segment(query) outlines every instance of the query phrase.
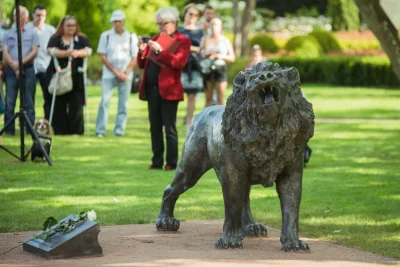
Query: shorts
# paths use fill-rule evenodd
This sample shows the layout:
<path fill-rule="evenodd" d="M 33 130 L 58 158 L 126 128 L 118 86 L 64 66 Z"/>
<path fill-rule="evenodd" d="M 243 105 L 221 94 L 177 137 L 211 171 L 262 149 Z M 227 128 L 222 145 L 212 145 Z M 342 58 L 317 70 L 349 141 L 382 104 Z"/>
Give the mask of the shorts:
<path fill-rule="evenodd" d="M 208 82 L 220 82 L 227 81 L 228 79 L 228 69 L 226 64 L 224 65 L 217 65 L 215 66 L 216 68 L 212 70 L 209 74 L 205 75 L 205 80 Z"/>

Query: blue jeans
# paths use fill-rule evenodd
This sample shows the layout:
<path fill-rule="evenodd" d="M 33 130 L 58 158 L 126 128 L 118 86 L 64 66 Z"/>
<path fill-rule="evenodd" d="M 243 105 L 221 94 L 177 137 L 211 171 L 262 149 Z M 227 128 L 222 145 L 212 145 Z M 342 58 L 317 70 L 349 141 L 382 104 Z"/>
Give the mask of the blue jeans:
<path fill-rule="evenodd" d="M 15 114 L 15 109 L 19 86 L 19 82 L 18 78 L 13 70 L 7 68 L 5 73 L 6 85 L 6 93 L 5 100 L 6 98 L 5 115 L 4 120 L 5 124 L 13 118 Z M 27 115 L 31 124 L 33 125 L 35 121 L 35 110 L 34 105 L 35 99 L 36 81 L 36 77 L 33 65 L 25 69 L 25 91 L 24 97 L 25 105 L 24 107 L 27 112 Z M 15 120 L 6 131 L 7 134 L 15 134 Z"/>
<path fill-rule="evenodd" d="M 123 135 L 126 127 L 128 114 L 129 95 L 131 90 L 132 80 L 131 74 L 129 78 L 124 82 L 118 82 L 117 78 L 109 79 L 102 79 L 101 98 L 100 104 L 99 106 L 96 124 L 96 133 L 105 135 L 108 119 L 108 110 L 115 85 L 118 87 L 118 104 L 117 115 L 115 121 L 115 127 L 113 133 L 115 135 Z"/>

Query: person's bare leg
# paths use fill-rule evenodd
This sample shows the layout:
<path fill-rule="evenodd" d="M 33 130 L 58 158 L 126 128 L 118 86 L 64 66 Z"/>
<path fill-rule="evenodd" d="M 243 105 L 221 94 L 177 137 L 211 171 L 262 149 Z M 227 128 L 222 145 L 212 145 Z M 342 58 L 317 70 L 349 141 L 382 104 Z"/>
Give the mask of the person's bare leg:
<path fill-rule="evenodd" d="M 216 85 L 212 82 L 207 82 L 207 88 L 205 92 L 206 101 L 205 103 L 205 107 L 208 107 L 212 105 L 213 91 L 214 85 Z"/>
<path fill-rule="evenodd" d="M 191 124 L 192 119 L 194 114 L 195 104 L 196 97 L 196 93 L 190 93 L 188 94 L 187 95 L 187 109 L 186 122 L 185 120 L 186 127 L 189 127 Z"/>
<path fill-rule="evenodd" d="M 224 99 L 224 94 L 226 90 L 227 86 L 227 81 L 221 81 L 223 82 L 216 83 L 217 93 L 217 104 L 219 105 L 223 105 L 225 104 Z"/>

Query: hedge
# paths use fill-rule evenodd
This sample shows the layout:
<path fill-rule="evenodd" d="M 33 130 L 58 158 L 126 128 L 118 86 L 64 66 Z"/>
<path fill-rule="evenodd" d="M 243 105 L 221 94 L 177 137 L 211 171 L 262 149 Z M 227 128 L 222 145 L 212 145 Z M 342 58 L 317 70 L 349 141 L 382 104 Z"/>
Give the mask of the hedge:
<path fill-rule="evenodd" d="M 336 85 L 357 86 L 397 86 L 400 84 L 391 67 L 389 59 L 382 57 L 333 57 L 326 56 L 318 58 L 309 58 L 287 57 L 283 57 L 271 59 L 272 62 L 277 63 L 283 67 L 296 67 L 299 71 L 302 83 L 320 83 Z M 229 64 L 229 73 L 228 75 L 229 81 L 232 81 L 236 74 L 247 66 L 249 59 L 241 58 L 234 63 Z"/>
<path fill-rule="evenodd" d="M 309 58 L 287 57 L 274 58 L 270 61 L 280 64 L 283 67 L 296 67 L 301 75 L 301 81 L 304 83 L 320 83 L 336 85 L 363 86 L 397 86 L 400 84 L 392 70 L 389 59 L 385 57 L 350 57 L 325 56 L 318 58 Z M 90 57 L 88 67 L 88 77 L 93 81 L 101 80 L 102 65 L 100 57 L 97 53 Z M 245 69 L 250 61 L 248 57 L 237 58 L 235 62 L 228 65 L 228 77 L 230 84 L 238 72 Z"/>
<path fill-rule="evenodd" d="M 256 34 L 258 35 L 254 35 L 250 40 L 250 43 L 252 47 L 257 44 L 258 45 L 260 46 L 263 52 L 276 53 L 279 49 L 279 47 L 276 42 L 274 38 L 271 37 L 266 34 Z"/>
<path fill-rule="evenodd" d="M 306 58 L 316 58 L 320 56 L 322 54 L 323 50 L 318 41 L 314 36 L 295 36 L 288 40 L 286 44 L 285 49 L 289 52 L 293 52 L 295 53 L 297 57 Z"/>

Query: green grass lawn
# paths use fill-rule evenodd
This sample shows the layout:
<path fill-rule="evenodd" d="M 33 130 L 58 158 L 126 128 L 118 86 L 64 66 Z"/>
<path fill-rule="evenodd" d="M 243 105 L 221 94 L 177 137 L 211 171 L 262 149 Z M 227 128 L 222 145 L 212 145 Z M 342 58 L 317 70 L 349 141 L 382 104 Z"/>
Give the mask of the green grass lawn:
<path fill-rule="evenodd" d="M 319 85 L 304 85 L 303 90 L 313 105 L 317 120 L 314 137 L 310 142 L 313 152 L 310 163 L 304 170 L 303 195 L 300 219 L 300 230 L 302 235 L 329 240 L 349 246 L 400 259 L 400 120 L 347 123 L 318 123 L 318 118 L 400 119 L 400 90 L 369 88 L 348 88 Z M 94 137 L 94 125 L 99 99 L 100 87 L 92 86 L 89 93 L 90 125 L 91 135 L 78 137 L 70 136 L 54 136 L 51 157 L 55 166 L 37 163 L 15 163 L 9 154 L 0 150 L 0 232 L 7 232 L 40 229 L 44 220 L 51 215 L 59 219 L 69 214 L 92 209 L 96 210 L 100 225 L 154 223 L 159 210 L 163 190 L 173 177 L 173 172 L 147 170 L 151 156 L 151 152 L 146 102 L 137 100 L 137 95 L 131 96 L 129 120 L 125 137 L 115 137 L 109 134 L 103 139 Z M 194 188 L 181 196 L 177 203 L 175 214 L 179 220 L 224 219 L 223 201 L 220 185 L 213 171 L 209 171 Z M 280 228 L 281 223 L 279 201 L 275 189 L 254 186 L 251 194 L 252 208 L 256 220 L 274 228 Z M 178 116 L 179 144 L 183 145 L 185 134 L 182 118 L 185 114 L 185 103 L 180 103 Z M 19 137 L 3 136 L 3 144 L 19 155 Z M 116 96 L 111 103 L 110 113 L 109 132 L 112 131 L 116 110 Z M 37 117 L 43 116 L 41 94 L 37 93 Z M 204 103 L 204 95 L 200 95 L 196 110 L 200 111 Z"/>

